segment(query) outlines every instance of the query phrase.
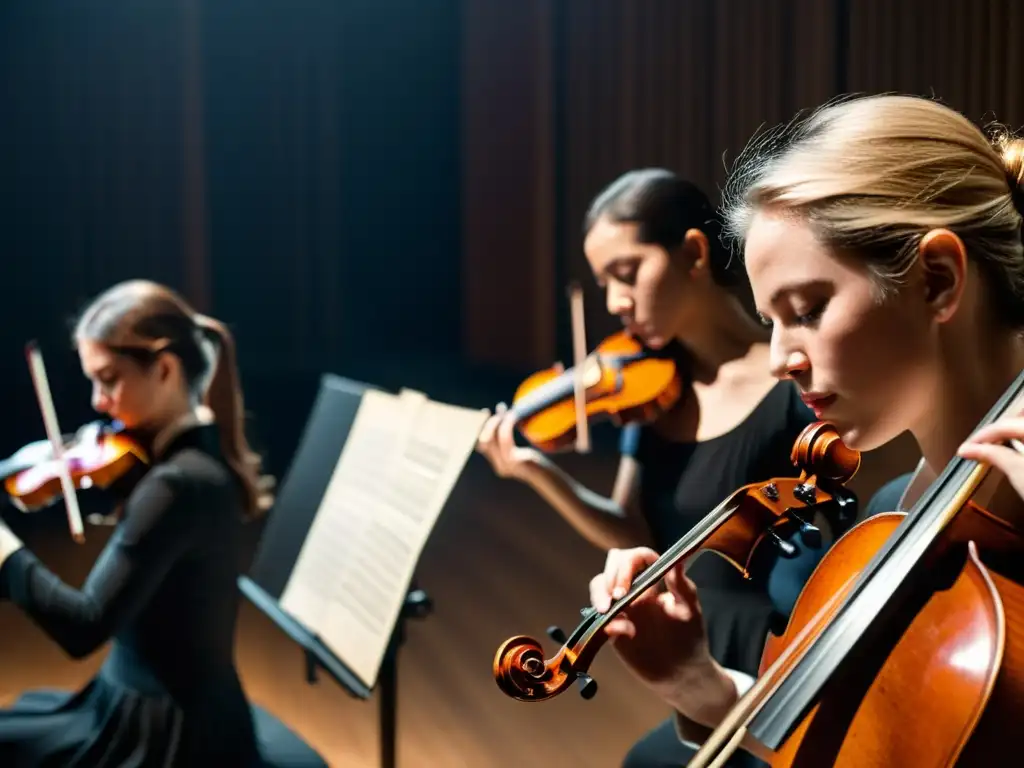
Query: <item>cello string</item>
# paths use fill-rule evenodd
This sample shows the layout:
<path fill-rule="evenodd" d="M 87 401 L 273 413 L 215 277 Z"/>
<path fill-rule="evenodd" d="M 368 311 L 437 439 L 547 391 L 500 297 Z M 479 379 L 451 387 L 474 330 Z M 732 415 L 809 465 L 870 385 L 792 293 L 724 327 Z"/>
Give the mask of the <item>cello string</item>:
<path fill-rule="evenodd" d="M 795 663 L 778 689 L 762 709 L 750 729 L 764 741 L 775 741 L 788 732 L 827 679 L 850 653 L 876 616 L 889 602 L 962 506 L 957 500 L 972 494 L 990 469 L 974 461 L 955 457 L 912 508 L 904 521 L 864 569 L 836 613 L 821 633 Z M 980 422 L 979 427 L 992 423 L 1006 413 L 1019 398 L 1024 387 L 1024 371 Z M 775 729 L 772 737 L 765 739 L 766 732 Z"/>

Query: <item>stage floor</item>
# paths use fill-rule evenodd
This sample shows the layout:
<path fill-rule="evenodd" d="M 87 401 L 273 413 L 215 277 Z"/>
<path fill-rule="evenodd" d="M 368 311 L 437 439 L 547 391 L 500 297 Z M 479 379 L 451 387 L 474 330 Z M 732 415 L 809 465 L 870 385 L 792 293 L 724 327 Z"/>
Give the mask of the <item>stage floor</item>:
<path fill-rule="evenodd" d="M 417 577 L 435 603 L 435 613 L 423 622 L 411 622 L 399 664 L 398 765 L 414 768 L 472 768 L 534 766 L 615 768 L 634 740 L 670 713 L 629 675 L 609 649 L 599 657 L 592 671 L 601 688 L 594 699 L 584 702 L 574 689 L 546 703 L 524 704 L 505 697 L 492 681 L 491 667 L 494 650 L 508 635 L 531 634 L 551 646 L 544 629 L 552 623 L 570 630 L 587 600 L 587 582 L 601 567 L 604 555 L 581 539 L 526 487 L 496 478 L 479 456 L 473 456 L 425 550 Z M 302 653 L 268 620 L 244 602 L 238 631 L 238 659 L 244 683 L 251 698 L 277 715 L 316 747 L 333 766 L 374 766 L 378 764 L 378 702 L 353 700 L 326 677 L 316 687 L 305 684 Z M 79 686 L 86 681 L 102 661 L 105 650 L 82 662 L 72 662 L 10 604 L 0 606 L 0 696 L 5 704 L 27 688 Z M 77 547 L 59 530 L 29 542 L 33 549 L 70 583 L 81 584 L 108 532 L 90 527 L 88 543 Z M 867 464 L 854 487 L 867 491 L 912 465 L 904 442 Z M 562 463 L 596 490 L 609 491 L 615 459 L 573 456 Z"/>

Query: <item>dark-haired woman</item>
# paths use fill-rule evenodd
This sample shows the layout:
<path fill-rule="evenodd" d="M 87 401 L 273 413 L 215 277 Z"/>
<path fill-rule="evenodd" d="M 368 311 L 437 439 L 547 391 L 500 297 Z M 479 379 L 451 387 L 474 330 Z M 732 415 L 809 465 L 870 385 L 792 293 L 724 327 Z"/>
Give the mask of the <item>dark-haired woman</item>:
<path fill-rule="evenodd" d="M 82 659 L 112 640 L 111 649 L 98 675 L 77 693 L 30 692 L 0 715 L 0 765 L 11 768 L 49 766 L 192 766 L 325 765 L 322 759 L 266 712 L 249 707 L 234 664 L 234 637 L 239 598 L 236 583 L 241 554 L 243 520 L 259 508 L 258 465 L 244 438 L 242 399 L 231 336 L 222 324 L 196 313 L 178 295 L 152 282 L 132 281 L 115 286 L 97 298 L 80 318 L 73 336 L 84 374 L 93 384 L 93 408 L 121 422 L 147 448 L 153 463 L 123 504 L 120 522 L 81 590 L 65 584 L 24 547 L 8 527 L 0 523 L 0 596 L 15 603 L 72 658 Z M 272 732 L 272 742 L 260 747 L 261 735 Z"/>
<path fill-rule="evenodd" d="M 591 543 L 612 551 L 644 545 L 664 552 L 735 489 L 750 482 L 794 473 L 788 457 L 795 438 L 814 418 L 790 382 L 779 382 L 770 374 L 768 336 L 735 294 L 736 276 L 720 243 L 720 223 L 712 204 L 696 186 L 664 169 L 645 169 L 625 173 L 597 196 L 586 215 L 584 250 L 597 282 L 606 289 L 607 310 L 650 349 L 665 349 L 677 358 L 688 376 L 688 391 L 677 407 L 650 426 L 623 429 L 620 464 L 611 499 L 581 486 L 538 451 L 514 445 L 514 417 L 498 412 L 483 428 L 478 447 L 501 476 L 514 478 L 531 486 Z M 766 589 L 746 580 L 720 557 L 709 555 L 696 558 L 688 571 L 699 590 L 713 656 L 724 666 L 755 674 L 768 628 L 779 619 Z M 624 767 L 680 766 L 693 752 L 679 743 L 670 719 L 647 734 L 627 755 Z"/>

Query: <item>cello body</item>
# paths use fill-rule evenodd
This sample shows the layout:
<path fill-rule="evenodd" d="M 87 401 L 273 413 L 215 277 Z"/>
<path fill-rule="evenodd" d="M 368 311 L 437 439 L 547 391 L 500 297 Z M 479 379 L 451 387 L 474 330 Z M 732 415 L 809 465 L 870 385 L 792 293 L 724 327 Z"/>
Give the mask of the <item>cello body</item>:
<path fill-rule="evenodd" d="M 853 654 L 823 688 L 819 698 L 770 758 L 773 768 L 796 766 L 803 768 L 942 768 L 953 766 L 994 768 L 1022 764 L 1014 739 L 1024 717 L 1024 590 L 1019 562 L 1024 554 L 1024 533 L 970 503 L 960 513 L 942 548 L 922 565 L 890 617 L 875 634 L 864 637 Z M 820 562 L 795 605 L 784 635 L 768 637 L 759 673 L 764 673 L 838 593 L 848 593 L 859 575 L 906 516 L 901 513 L 885 513 L 863 521 L 838 540 Z M 987 553 L 996 553 L 997 569 L 987 566 Z"/>

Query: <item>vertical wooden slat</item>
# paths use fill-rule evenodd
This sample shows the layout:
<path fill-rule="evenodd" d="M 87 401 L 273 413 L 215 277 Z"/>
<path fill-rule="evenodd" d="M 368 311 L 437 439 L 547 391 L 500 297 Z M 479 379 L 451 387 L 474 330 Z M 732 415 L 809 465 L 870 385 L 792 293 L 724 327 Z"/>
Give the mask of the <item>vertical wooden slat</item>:
<path fill-rule="evenodd" d="M 553 298 L 555 293 L 554 200 L 551 7 L 545 0 L 527 0 L 511 3 L 500 0 L 478 0 L 464 4 L 462 54 L 463 113 L 463 350 L 473 363 L 531 367 L 550 364 L 555 354 L 556 325 Z"/>
<path fill-rule="evenodd" d="M 533 297 L 539 275 L 525 276 L 521 270 L 564 272 L 584 284 L 591 341 L 613 329 L 582 252 L 579 226 L 588 203 L 601 188 L 627 169 L 655 165 L 667 166 L 696 182 L 714 199 L 736 157 L 758 130 L 790 120 L 798 110 L 813 109 L 837 95 L 837 83 L 845 82 L 847 92 L 909 91 L 936 95 L 975 119 L 996 117 L 1016 127 L 1024 118 L 1021 55 L 1014 43 L 1024 12 L 1013 0 L 942 1 L 824 0 L 647 0 L 627 4 L 616 0 L 561 0 L 565 12 L 564 38 L 549 41 L 550 27 L 529 27 L 547 3 L 503 4 L 495 0 L 465 0 L 477 17 L 476 42 L 467 41 L 467 68 L 473 67 L 465 98 L 475 112 L 477 139 L 469 138 L 466 185 L 467 217 L 489 210 L 471 168 L 485 168 L 480 133 L 488 130 L 502 160 L 489 159 L 493 169 L 514 158 L 530 198 L 520 200 L 515 218 L 529 235 L 543 240 L 549 224 L 539 206 L 545 179 L 562 169 L 556 209 L 562 212 L 559 241 L 517 262 L 519 272 L 503 281 L 510 289 Z M 506 110 L 523 109 L 536 118 L 543 110 L 525 94 L 542 94 L 539 76 L 546 64 L 537 53 L 551 42 L 565 48 L 564 140 L 560 155 L 531 168 L 521 163 L 541 146 L 537 125 L 521 123 L 518 140 L 483 119 L 497 97 L 483 94 L 485 81 L 500 86 Z M 481 288 L 487 267 L 471 264 L 475 256 L 467 254 L 467 273 L 478 273 L 477 296 L 467 296 L 467 325 L 495 304 Z M 559 315 L 548 307 L 517 332 L 525 345 L 537 349 L 542 322 Z M 482 247 L 481 223 L 467 220 L 467 247 L 495 259 L 502 246 Z M 502 336 L 485 330 L 486 324 L 473 329 L 466 345 L 480 353 Z M 489 28 L 493 37 L 477 59 L 472 54 Z M 556 255 L 563 270 L 544 265 Z M 501 199 L 513 202 L 516 193 L 510 189 Z M 531 45 L 522 35 L 539 35 Z"/>
<path fill-rule="evenodd" d="M 936 3 L 929 0 L 903 0 L 896 4 L 882 0 L 849 3 L 851 41 L 849 53 L 850 91 L 876 93 L 895 91 L 935 97 L 979 123 L 995 118 L 1014 125 L 1021 120 L 1024 96 L 1017 38 L 1021 19 L 1021 7 L 1015 0 L 981 0 L 970 4 L 952 0 Z"/>
<path fill-rule="evenodd" d="M 197 0 L 183 0 L 181 7 L 183 16 L 184 67 L 183 82 L 184 98 L 182 123 L 183 135 L 183 253 L 185 268 L 185 291 L 190 302 L 201 312 L 210 312 L 211 293 L 207 246 L 205 179 L 203 137 L 202 80 L 200 41 L 200 16 Z"/>

